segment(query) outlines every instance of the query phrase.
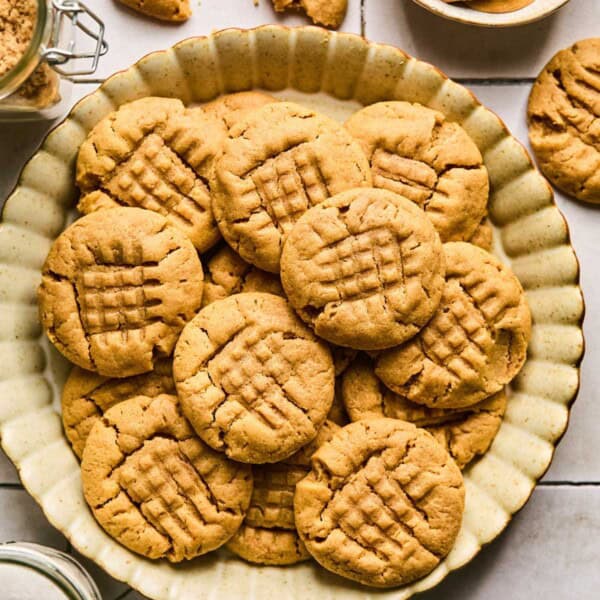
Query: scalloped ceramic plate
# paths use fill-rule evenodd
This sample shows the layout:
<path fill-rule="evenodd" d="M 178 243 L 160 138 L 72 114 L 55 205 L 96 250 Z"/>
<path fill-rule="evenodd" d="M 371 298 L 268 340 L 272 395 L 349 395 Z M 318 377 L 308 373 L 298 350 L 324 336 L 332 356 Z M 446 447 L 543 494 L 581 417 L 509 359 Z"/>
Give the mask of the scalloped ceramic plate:
<path fill-rule="evenodd" d="M 42 147 L 23 170 L 18 186 L 6 202 L 0 233 L 0 430 L 2 445 L 19 470 L 24 485 L 41 506 L 51 523 L 64 533 L 74 546 L 114 576 L 152 598 L 170 600 L 206 598 L 231 600 L 275 596 L 314 598 L 371 598 L 375 593 L 329 574 L 311 562 L 284 569 L 253 567 L 222 551 L 179 566 L 145 560 L 115 543 L 95 522 L 83 501 L 78 464 L 63 434 L 58 412 L 60 391 L 67 365 L 45 341 L 37 316 L 36 293 L 41 267 L 52 241 L 63 230 L 75 202 L 74 162 L 80 143 L 99 120 L 121 104 L 146 95 L 176 96 L 187 103 L 208 101 L 220 93 L 257 88 L 313 106 L 342 121 L 361 105 L 391 98 L 418 101 L 461 123 L 480 147 L 491 178 L 490 212 L 495 228 L 495 250 L 514 270 L 525 288 L 535 322 L 527 363 L 514 383 L 505 420 L 489 453 L 465 473 L 467 496 L 463 525 L 453 551 L 428 577 L 407 587 L 376 593 L 378 599 L 401 600 L 438 584 L 449 572 L 467 563 L 504 529 L 513 514 L 522 507 L 552 460 L 555 445 L 567 427 L 570 405 L 577 393 L 583 344 L 582 332 L 583 300 L 578 284 L 578 263 L 570 243 L 566 223 L 554 203 L 550 187 L 533 166 L 525 149 L 511 136 L 497 116 L 479 104 L 467 89 L 447 79 L 442 73 L 392 47 L 369 43 L 360 37 L 311 27 L 295 29 L 268 26 L 249 31 L 226 30 L 207 37 L 189 39 L 169 50 L 148 55 L 131 68 L 110 78 L 95 92 L 77 104 L 68 118 L 47 137 Z"/>
<path fill-rule="evenodd" d="M 570 0 L 535 0 L 530 4 L 520 9 L 505 13 L 492 13 L 476 10 L 463 3 L 457 5 L 448 3 L 443 0 L 413 0 L 418 4 L 435 14 L 462 23 L 486 27 L 508 27 L 522 25 L 539 20 L 548 16 L 566 4 Z"/>

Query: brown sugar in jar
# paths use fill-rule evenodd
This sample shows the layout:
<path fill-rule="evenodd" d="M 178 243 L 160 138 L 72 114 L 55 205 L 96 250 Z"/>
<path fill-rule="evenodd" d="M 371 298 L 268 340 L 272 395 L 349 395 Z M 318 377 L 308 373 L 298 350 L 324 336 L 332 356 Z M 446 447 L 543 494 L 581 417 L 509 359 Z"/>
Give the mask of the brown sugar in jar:
<path fill-rule="evenodd" d="M 62 1 L 50 0 L 0 0 L 0 120 L 30 120 L 55 118 L 67 110 L 73 83 L 86 82 L 81 76 L 91 74 L 96 70 L 99 57 L 106 53 L 108 48 L 104 38 L 104 25 L 99 17 L 77 0 Z M 80 54 L 75 49 L 76 43 L 83 45 Z M 81 58 L 87 62 L 78 62 Z"/>
<path fill-rule="evenodd" d="M 36 27 L 38 15 L 38 0 L 0 0 L 0 79 L 5 76 L 16 67 L 26 54 L 32 41 Z M 40 64 L 20 87 L 5 99 L 0 101 L 5 104 L 45 108 L 59 101 L 60 97 L 58 75 L 46 64 Z"/>

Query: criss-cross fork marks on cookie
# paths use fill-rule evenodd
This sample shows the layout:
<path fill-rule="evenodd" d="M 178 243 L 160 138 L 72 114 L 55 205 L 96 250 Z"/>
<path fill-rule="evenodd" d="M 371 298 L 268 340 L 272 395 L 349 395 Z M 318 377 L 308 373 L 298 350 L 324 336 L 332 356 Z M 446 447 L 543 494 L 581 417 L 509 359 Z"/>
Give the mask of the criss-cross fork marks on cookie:
<path fill-rule="evenodd" d="M 87 335 L 101 334 L 119 330 L 143 329 L 160 317 L 151 315 L 149 309 L 160 304 L 161 300 L 156 297 L 149 297 L 149 290 L 161 287 L 156 267 L 107 265 L 89 268 L 82 272 L 77 285 L 81 319 Z"/>
<path fill-rule="evenodd" d="M 293 503 L 296 484 L 311 470 L 307 466 L 282 463 L 275 465 L 261 466 L 253 468 L 254 486 L 252 498 L 245 521 L 246 524 L 255 527 L 295 530 Z"/>
<path fill-rule="evenodd" d="M 445 368 L 459 381 L 476 377 L 486 366 L 489 347 L 493 342 L 484 317 L 481 312 L 458 283 L 450 281 L 442 299 L 442 307 L 422 332 L 420 340 L 424 354 L 436 364 Z"/>
<path fill-rule="evenodd" d="M 321 287 L 320 293 L 327 302 L 331 301 L 359 299 L 376 293 L 385 292 L 391 288 L 403 285 L 406 276 L 411 274 L 405 272 L 402 255 L 402 251 L 395 234 L 385 227 L 379 227 L 355 234 L 323 247 L 312 259 L 318 265 L 317 280 Z"/>
<path fill-rule="evenodd" d="M 205 213 L 210 208 L 210 196 L 207 186 L 197 174 L 168 146 L 160 135 L 153 133 L 144 138 L 142 142 L 127 161 L 118 166 L 111 178 L 104 182 L 103 188 L 118 204 L 141 207 L 169 217 L 186 227 L 193 226 L 199 214 Z"/>
<path fill-rule="evenodd" d="M 215 504 L 211 490 L 180 448 L 185 442 L 160 437 L 156 437 L 148 441 L 138 450 L 127 457 L 123 465 L 117 468 L 114 475 L 121 488 L 139 509 L 149 524 L 171 540 L 172 547 L 170 552 L 177 556 L 195 556 L 198 542 L 199 530 L 219 520 L 219 507 Z M 198 441 L 189 441 L 190 449 L 194 445 L 200 446 Z"/>
<path fill-rule="evenodd" d="M 227 395 L 225 402 L 237 401 L 242 407 L 244 411 L 253 414 L 261 422 L 269 428 L 276 431 L 300 419 L 304 421 L 309 418 L 291 397 L 292 390 L 285 390 L 289 380 L 296 371 L 295 367 L 287 356 L 285 334 L 277 333 L 266 334 L 258 329 L 252 330 L 246 329 L 243 335 L 229 343 L 209 365 L 209 371 L 214 373 L 213 378 Z"/>
<path fill-rule="evenodd" d="M 379 148 L 373 154 L 371 161 L 374 186 L 394 192 L 406 197 L 425 209 L 429 208 L 427 202 L 434 192 L 439 177 L 433 168 L 421 161 L 404 157 Z"/>
<path fill-rule="evenodd" d="M 416 488 L 422 487 L 405 473 L 401 475 L 392 470 L 383 455 L 377 455 L 370 458 L 361 470 L 349 477 L 339 489 L 334 489 L 332 497 L 321 513 L 323 522 L 335 523 L 335 527 L 326 534 L 330 540 L 339 539 L 338 548 L 340 561 L 351 562 L 362 553 L 369 555 L 380 563 L 383 570 L 387 564 L 398 565 L 418 553 L 420 561 L 425 559 L 435 565 L 439 559 L 427 546 L 427 541 L 420 538 L 417 532 L 429 529 L 427 514 L 419 507 L 420 497 L 411 498 L 405 490 L 412 485 Z M 430 490 L 431 486 L 425 486 L 423 497 Z M 413 478 L 425 477 L 427 474 L 418 474 Z M 395 467 L 402 470 L 402 465 Z"/>
<path fill-rule="evenodd" d="M 298 219 L 307 209 L 320 203 L 330 196 L 327 185 L 319 166 L 319 159 L 309 144 L 304 143 L 294 147 L 270 159 L 249 173 L 245 178 L 252 181 L 254 188 L 251 193 L 257 193 L 260 198 L 261 205 L 268 214 L 273 224 L 283 233 L 287 233 Z"/>

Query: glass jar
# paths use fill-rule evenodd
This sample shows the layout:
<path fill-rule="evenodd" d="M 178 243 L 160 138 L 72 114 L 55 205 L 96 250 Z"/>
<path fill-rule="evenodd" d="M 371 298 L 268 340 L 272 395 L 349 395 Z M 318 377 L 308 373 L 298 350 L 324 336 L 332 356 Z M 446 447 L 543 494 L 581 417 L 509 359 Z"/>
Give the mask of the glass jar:
<path fill-rule="evenodd" d="M 74 0 L 29 0 L 36 8 L 31 39 L 25 51 L 16 62 L 0 79 L 0 120 L 27 120 L 52 119 L 68 111 L 73 82 L 90 82 L 81 78 L 95 73 L 100 57 L 108 51 L 108 46 L 104 39 L 104 23 L 84 3 Z M 86 49 L 76 53 L 76 46 L 84 45 Z"/>
<path fill-rule="evenodd" d="M 74 559 L 66 553 L 34 543 L 10 543 L 0 544 L 0 582 L 2 582 L 2 599 L 10 600 L 102 600 L 99 590 L 87 571 Z"/>

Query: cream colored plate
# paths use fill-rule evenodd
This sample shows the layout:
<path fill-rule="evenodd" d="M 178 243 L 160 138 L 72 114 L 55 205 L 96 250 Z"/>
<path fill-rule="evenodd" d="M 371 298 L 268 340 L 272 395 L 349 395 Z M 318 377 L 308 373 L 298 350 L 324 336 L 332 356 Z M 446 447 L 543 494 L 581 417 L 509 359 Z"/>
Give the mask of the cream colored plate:
<path fill-rule="evenodd" d="M 368 43 L 360 37 L 312 28 L 291 29 L 269 26 L 250 31 L 227 30 L 208 37 L 186 40 L 170 50 L 149 55 L 129 69 L 114 76 L 76 106 L 65 122 L 52 132 L 23 171 L 17 188 L 7 201 L 0 230 L 0 426 L 3 447 L 18 468 L 24 485 L 39 503 L 50 521 L 82 552 L 112 574 L 152 598 L 169 600 L 278 598 L 381 598 L 400 600 L 436 585 L 451 571 L 470 561 L 483 545 L 493 540 L 528 499 L 535 485 L 550 464 L 556 443 L 567 427 L 569 407 L 577 392 L 583 344 L 581 325 L 584 304 L 578 284 L 578 265 L 563 217 L 555 205 L 550 187 L 533 166 L 527 153 L 494 114 L 480 105 L 467 89 L 449 80 L 435 68 L 409 57 L 393 47 Z M 467 501 L 462 531 L 452 552 L 427 578 L 405 588 L 375 593 L 329 574 L 312 563 L 286 568 L 256 568 L 222 552 L 179 566 L 144 560 L 112 541 L 94 521 L 82 498 L 79 467 L 63 434 L 58 413 L 59 393 L 67 366 L 43 339 L 37 315 L 36 292 L 42 265 L 51 243 L 64 227 L 75 199 L 74 162 L 79 145 L 96 122 L 121 104 L 146 95 L 177 96 L 187 103 L 208 101 L 220 93 L 258 87 L 316 107 L 342 120 L 360 105 L 386 99 L 417 101 L 439 110 L 463 125 L 480 147 L 491 178 L 492 190 L 490 210 L 495 226 L 497 253 L 512 266 L 525 288 L 535 321 L 527 364 L 513 386 L 506 418 L 489 453 L 466 473 Z"/>
<path fill-rule="evenodd" d="M 566 4 L 570 0 L 534 0 L 531 4 L 515 11 L 504 13 L 491 13 L 475 10 L 468 7 L 468 3 L 450 4 L 440 0 L 413 0 L 418 4 L 438 15 L 462 23 L 488 27 L 508 27 L 522 25 L 539 20 L 548 16 Z"/>

